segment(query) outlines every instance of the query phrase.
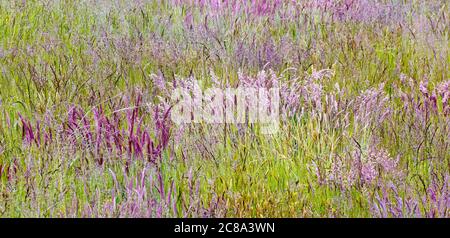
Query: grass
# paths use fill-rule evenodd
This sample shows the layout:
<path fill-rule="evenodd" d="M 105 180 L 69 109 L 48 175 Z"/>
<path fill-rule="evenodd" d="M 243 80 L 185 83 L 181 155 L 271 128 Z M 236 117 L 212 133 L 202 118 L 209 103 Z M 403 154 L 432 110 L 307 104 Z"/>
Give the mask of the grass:
<path fill-rule="evenodd" d="M 235 13 L 225 4 L 217 10 L 211 2 L 204 7 L 189 3 L 178 4 L 173 1 L 116 1 L 113 5 L 106 1 L 1 1 L 0 10 L 0 216 L 5 217 L 449 217 L 450 102 L 449 5 L 444 1 L 357 1 L 345 9 L 340 0 L 325 8 L 326 1 L 314 1 L 295 4 L 284 0 L 272 10 L 257 10 L 260 3 Z M 292 114 L 282 117 L 279 134 L 262 135 L 259 125 L 212 124 L 198 123 L 179 127 L 168 122 L 169 141 L 151 160 L 147 150 L 140 156 L 138 146 L 132 146 L 140 122 L 155 145 L 162 144 L 164 127 L 157 123 L 156 108 L 167 109 L 173 82 L 184 82 L 191 76 L 199 80 L 204 88 L 215 85 L 210 76 L 212 71 L 224 86 L 236 87 L 243 80 L 240 74 L 254 78 L 261 70 L 272 71 L 287 89 L 282 91 L 282 107 L 293 102 Z M 112 129 L 123 137 L 122 154 L 108 135 Z M 330 78 L 307 80 L 323 68 L 333 72 Z M 74 105 L 84 111 L 82 118 L 71 119 L 70 110 Z M 28 121 L 34 134 L 42 136 L 31 138 L 26 129 Z M 289 93 L 300 96 L 295 101 L 283 97 Z M 138 106 L 135 119 L 130 118 L 134 106 Z M 103 113 L 95 114 L 101 106 Z M 295 91 L 296 84 L 303 90 Z"/>

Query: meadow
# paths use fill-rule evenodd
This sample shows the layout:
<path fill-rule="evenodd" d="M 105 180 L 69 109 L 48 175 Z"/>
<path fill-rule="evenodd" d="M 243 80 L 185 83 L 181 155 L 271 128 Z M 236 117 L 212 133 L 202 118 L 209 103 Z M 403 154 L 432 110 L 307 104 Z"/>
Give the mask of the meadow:
<path fill-rule="evenodd" d="M 416 0 L 179 0 L 0 0 L 0 217 L 450 217 L 450 3 L 445 0 L 420 1 Z M 200 81 L 200 87 L 234 88 L 243 85 L 267 88 L 277 85 L 280 89 L 280 117 L 278 134 L 263 134 L 258 123 L 187 123 L 178 125 L 171 120 L 172 106 L 171 94 L 176 87 L 188 88 L 193 79 Z"/>

